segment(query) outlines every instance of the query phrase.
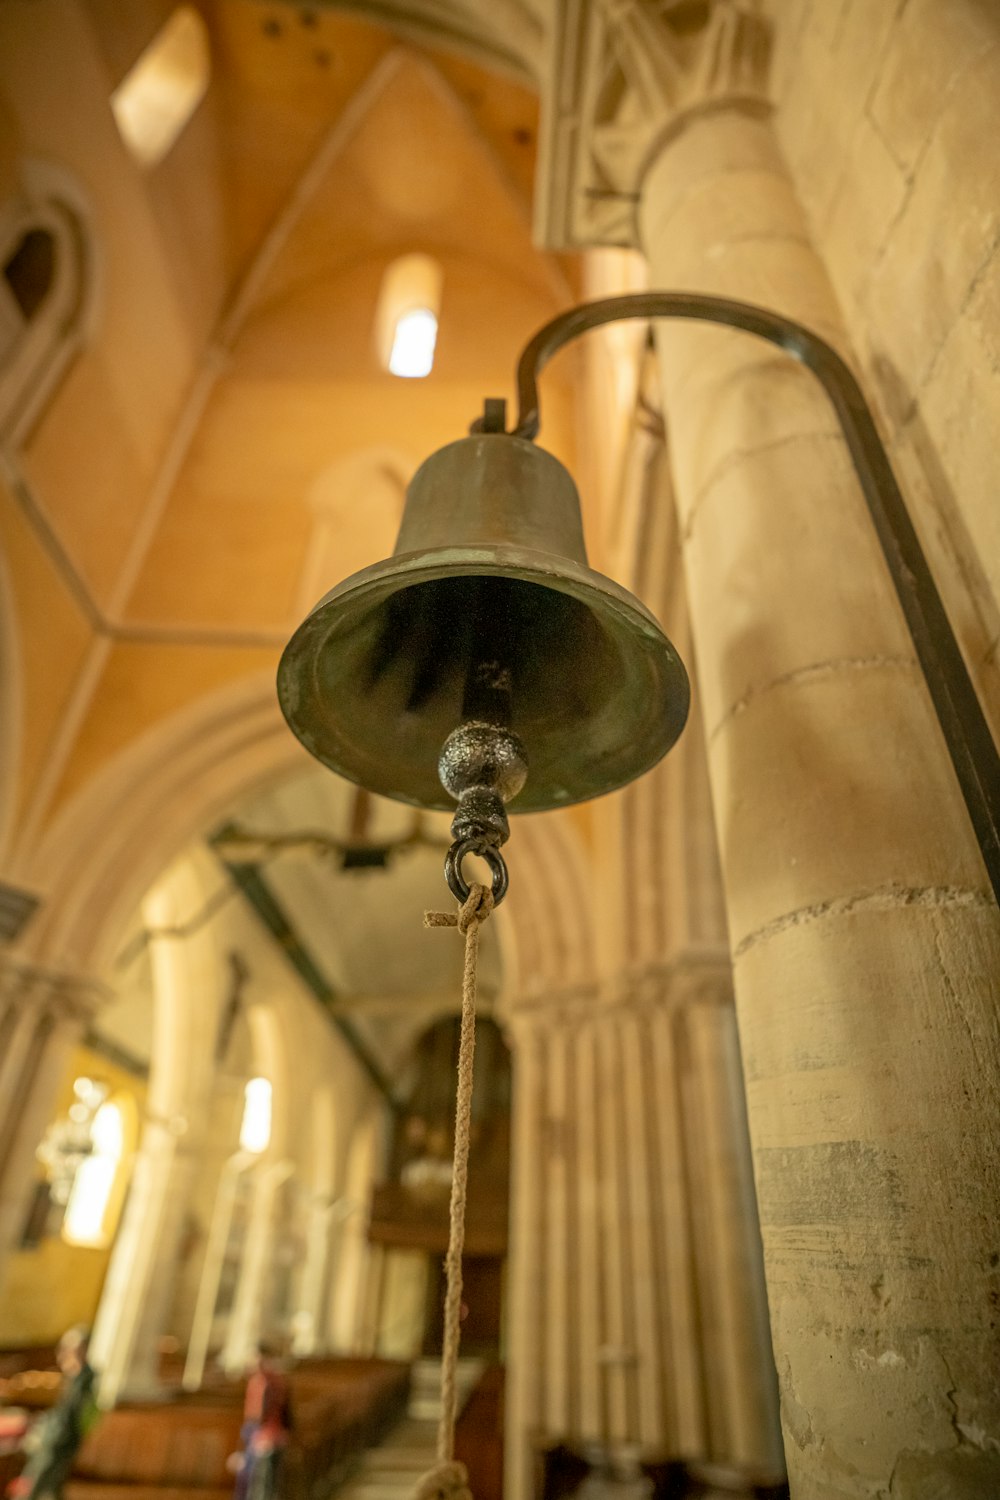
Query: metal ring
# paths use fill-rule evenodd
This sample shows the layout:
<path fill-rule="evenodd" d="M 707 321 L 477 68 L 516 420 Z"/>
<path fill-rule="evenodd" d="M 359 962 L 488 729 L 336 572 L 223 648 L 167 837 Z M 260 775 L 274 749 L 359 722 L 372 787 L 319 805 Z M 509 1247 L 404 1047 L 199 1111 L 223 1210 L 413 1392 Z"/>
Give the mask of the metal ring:
<path fill-rule="evenodd" d="M 498 906 L 503 900 L 507 892 L 509 880 L 508 871 L 503 856 L 497 848 L 477 834 L 460 840 L 456 840 L 450 847 L 445 858 L 444 866 L 447 883 L 453 895 L 463 905 L 469 899 L 470 889 L 463 877 L 461 867 L 465 857 L 472 852 L 484 859 L 490 868 L 492 876 L 492 891 L 494 906 Z"/>

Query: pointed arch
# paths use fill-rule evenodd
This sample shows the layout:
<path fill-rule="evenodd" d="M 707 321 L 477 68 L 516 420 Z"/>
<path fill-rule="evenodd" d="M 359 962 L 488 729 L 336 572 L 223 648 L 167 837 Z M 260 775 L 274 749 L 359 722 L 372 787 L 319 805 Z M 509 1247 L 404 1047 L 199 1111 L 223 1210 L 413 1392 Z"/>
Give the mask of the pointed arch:
<path fill-rule="evenodd" d="M 126 921 L 143 894 L 176 854 L 211 823 L 239 793 L 308 763 L 306 754 L 287 730 L 278 708 L 270 672 L 250 677 L 193 704 L 151 728 L 105 766 L 66 807 L 26 861 L 26 880 L 45 893 L 45 904 L 30 933 L 33 954 L 57 964 L 99 972 L 107 967 Z"/>
<path fill-rule="evenodd" d="M 66 169 L 40 160 L 25 160 L 20 167 L 21 189 L 0 206 L 0 440 L 13 449 L 26 439 L 48 400 L 94 328 L 97 308 L 98 256 L 90 203 L 82 187 Z"/>

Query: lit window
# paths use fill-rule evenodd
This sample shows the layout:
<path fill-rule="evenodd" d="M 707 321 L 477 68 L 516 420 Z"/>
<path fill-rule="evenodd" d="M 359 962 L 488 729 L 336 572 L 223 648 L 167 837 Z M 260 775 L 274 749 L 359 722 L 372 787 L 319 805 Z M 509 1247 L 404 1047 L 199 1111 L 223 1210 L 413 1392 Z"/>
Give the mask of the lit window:
<path fill-rule="evenodd" d="M 240 1131 L 239 1143 L 242 1150 L 256 1154 L 264 1152 L 269 1145 L 271 1132 L 272 1092 L 271 1082 L 262 1076 L 247 1081 L 244 1093 L 244 1108 Z"/>
<path fill-rule="evenodd" d="M 124 1126 L 121 1108 L 113 1102 L 106 1102 L 98 1110 L 90 1127 L 92 1153 L 84 1159 L 76 1173 L 63 1221 L 62 1236 L 68 1243 L 79 1246 L 104 1247 L 110 1242 L 109 1208 L 124 1150 Z"/>
<path fill-rule="evenodd" d="M 415 253 L 393 262 L 385 272 L 380 293 L 376 319 L 376 327 L 381 363 L 394 375 L 409 378 L 420 378 L 429 375 L 433 366 L 437 332 L 442 279 L 441 266 L 429 257 Z"/>
<path fill-rule="evenodd" d="M 165 157 L 207 91 L 210 73 L 210 56 L 206 24 L 192 5 L 178 7 L 114 92 L 110 103 L 122 138 L 136 160 L 143 166 L 153 166 Z"/>
<path fill-rule="evenodd" d="M 417 309 L 402 316 L 396 325 L 389 361 L 389 371 L 397 376 L 415 378 L 424 377 L 432 371 L 437 331 L 437 319 L 429 309 Z"/>

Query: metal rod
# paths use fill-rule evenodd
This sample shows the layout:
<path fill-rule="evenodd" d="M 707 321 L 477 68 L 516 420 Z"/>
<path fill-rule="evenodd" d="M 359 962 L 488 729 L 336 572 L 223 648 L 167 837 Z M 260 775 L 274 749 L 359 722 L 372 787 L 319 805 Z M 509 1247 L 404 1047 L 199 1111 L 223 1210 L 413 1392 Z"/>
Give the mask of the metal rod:
<path fill-rule="evenodd" d="M 599 300 L 570 310 L 543 326 L 523 351 L 517 368 L 518 419 L 511 435 L 534 440 L 540 427 L 537 375 L 563 345 L 597 326 L 628 319 L 680 318 L 727 326 L 760 337 L 781 348 L 811 370 L 821 384 L 836 413 L 904 615 L 996 897 L 1000 902 L 1000 756 L 867 402 L 850 367 L 832 347 L 808 328 L 767 309 L 717 296 L 654 291 Z"/>

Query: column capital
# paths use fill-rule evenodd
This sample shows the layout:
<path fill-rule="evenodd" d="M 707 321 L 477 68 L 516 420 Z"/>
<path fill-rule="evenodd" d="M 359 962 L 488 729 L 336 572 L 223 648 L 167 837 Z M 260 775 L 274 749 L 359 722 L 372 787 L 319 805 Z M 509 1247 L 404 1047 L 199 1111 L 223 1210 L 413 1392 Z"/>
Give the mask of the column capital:
<path fill-rule="evenodd" d="M 512 1002 L 505 1018 L 505 1024 L 516 1042 L 521 1042 L 528 1033 L 540 1034 L 579 1024 L 600 1014 L 600 986 L 596 983 L 585 983 L 558 989 L 548 989 L 526 993 Z"/>
<path fill-rule="evenodd" d="M 682 1010 L 698 1005 L 732 1008 L 734 1004 L 731 958 L 728 949 L 717 947 L 684 949 L 673 957 L 623 970 L 596 983 L 526 994 L 512 1003 L 505 1022 L 518 1042 L 530 1028 L 543 1033 L 605 1020 L 623 1013 L 640 1013 L 655 1010 Z"/>
<path fill-rule="evenodd" d="M 8 1003 L 22 1011 L 32 1011 L 40 1018 L 47 1016 L 54 1019 L 87 1024 L 111 993 L 107 985 L 93 976 L 53 969 L 14 958 L 6 957 L 0 960 L 0 994 Z"/>
<path fill-rule="evenodd" d="M 658 1008 L 677 1011 L 705 1005 L 726 1008 L 734 1008 L 734 999 L 731 956 L 727 948 L 685 948 L 669 959 L 647 963 L 638 968 L 625 971 L 618 982 L 622 993 L 619 1003 L 635 1010 Z"/>
<path fill-rule="evenodd" d="M 547 73 L 543 81 L 540 156 L 535 205 L 535 237 L 542 246 L 556 251 L 601 245 L 636 246 L 636 206 L 646 164 L 664 136 L 674 132 L 690 113 L 726 105 L 764 109 L 772 29 L 754 0 L 554 0 Z"/>

